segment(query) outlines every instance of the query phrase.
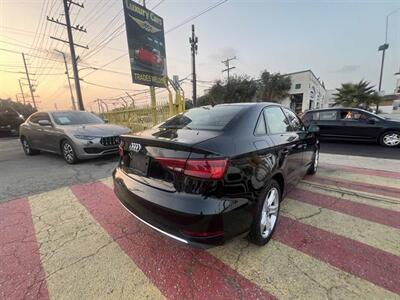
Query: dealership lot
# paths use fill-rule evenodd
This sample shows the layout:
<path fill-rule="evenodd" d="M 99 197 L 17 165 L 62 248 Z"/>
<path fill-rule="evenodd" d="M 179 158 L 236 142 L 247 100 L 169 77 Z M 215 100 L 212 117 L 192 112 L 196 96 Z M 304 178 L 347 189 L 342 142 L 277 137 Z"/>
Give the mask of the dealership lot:
<path fill-rule="evenodd" d="M 0 139 L 0 202 L 0 298 L 12 299 L 31 298 L 51 299 L 66 298 L 70 299 L 129 298 L 171 298 L 176 299 L 209 298 L 283 298 L 355 298 L 396 299 L 400 293 L 400 189 L 400 160 L 394 160 L 400 149 L 387 149 L 373 145 L 341 145 L 342 155 L 333 154 L 336 144 L 322 144 L 321 166 L 316 176 L 306 178 L 291 192 L 283 203 L 279 226 L 272 240 L 264 247 L 256 247 L 240 237 L 221 247 L 202 250 L 179 244 L 162 236 L 138 222 L 121 207 L 111 189 L 110 174 L 118 159 L 113 157 L 89 161 L 73 166 L 68 165 L 59 157 L 47 154 L 25 158 L 17 139 Z M 351 155 L 372 152 L 376 158 Z"/>

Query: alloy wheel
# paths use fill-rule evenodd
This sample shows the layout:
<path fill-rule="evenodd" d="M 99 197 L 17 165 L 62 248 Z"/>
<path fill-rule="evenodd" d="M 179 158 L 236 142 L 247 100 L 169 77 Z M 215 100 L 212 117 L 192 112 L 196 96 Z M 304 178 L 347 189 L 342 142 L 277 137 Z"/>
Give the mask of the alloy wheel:
<path fill-rule="evenodd" d="M 22 142 L 23 148 L 26 154 L 30 154 L 31 153 L 31 149 L 28 142 L 24 137 L 22 140 Z"/>
<path fill-rule="evenodd" d="M 396 146 L 400 144 L 400 134 L 396 133 L 389 133 L 391 134 L 387 134 L 383 137 L 383 141 L 385 145 L 390 146 Z"/>
<path fill-rule="evenodd" d="M 263 205 L 261 219 L 260 224 L 261 234 L 263 238 L 267 238 L 272 232 L 276 224 L 279 208 L 279 192 L 274 186 L 268 192 Z"/>
<path fill-rule="evenodd" d="M 67 161 L 68 162 L 73 162 L 75 158 L 75 154 L 73 149 L 71 145 L 68 143 L 64 143 L 63 148 L 63 153 L 64 157 Z"/>
<path fill-rule="evenodd" d="M 316 172 L 318 167 L 319 161 L 319 149 L 317 149 L 315 153 L 314 162 L 314 173 Z"/>

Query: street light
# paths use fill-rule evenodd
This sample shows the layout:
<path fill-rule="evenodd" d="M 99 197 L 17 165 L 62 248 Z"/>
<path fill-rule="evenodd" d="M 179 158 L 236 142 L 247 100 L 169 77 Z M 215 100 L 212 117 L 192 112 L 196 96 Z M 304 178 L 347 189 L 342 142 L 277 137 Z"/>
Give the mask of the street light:
<path fill-rule="evenodd" d="M 385 38 L 385 42 L 383 45 L 379 46 L 378 51 L 382 51 L 382 57 L 381 68 L 379 84 L 379 91 L 381 91 L 382 80 L 383 72 L 384 61 L 385 55 L 385 51 L 389 48 L 388 39 L 388 33 L 389 17 L 399 11 L 400 11 L 400 7 L 390 12 L 386 17 Z"/>
<path fill-rule="evenodd" d="M 382 84 L 383 71 L 384 65 L 385 53 L 388 48 L 389 48 L 388 39 L 388 33 L 389 17 L 399 11 L 400 11 L 400 7 L 390 12 L 386 17 L 386 21 L 385 38 L 385 42 L 383 45 L 379 46 L 378 51 L 382 51 L 382 56 L 380 72 L 379 84 L 378 88 L 379 92 L 381 92 Z M 379 108 L 379 102 L 377 102 L 376 112 L 378 112 Z"/>

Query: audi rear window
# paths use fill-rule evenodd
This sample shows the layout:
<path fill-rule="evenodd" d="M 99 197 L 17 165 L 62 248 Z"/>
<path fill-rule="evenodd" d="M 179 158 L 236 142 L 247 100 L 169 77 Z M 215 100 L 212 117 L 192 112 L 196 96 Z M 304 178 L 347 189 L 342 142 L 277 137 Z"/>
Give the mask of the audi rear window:
<path fill-rule="evenodd" d="M 196 108 L 191 109 L 168 120 L 159 126 L 159 128 L 191 129 L 200 130 L 223 130 L 228 123 L 245 108 L 245 106 L 237 105 L 224 105 L 218 106 L 207 106 Z"/>

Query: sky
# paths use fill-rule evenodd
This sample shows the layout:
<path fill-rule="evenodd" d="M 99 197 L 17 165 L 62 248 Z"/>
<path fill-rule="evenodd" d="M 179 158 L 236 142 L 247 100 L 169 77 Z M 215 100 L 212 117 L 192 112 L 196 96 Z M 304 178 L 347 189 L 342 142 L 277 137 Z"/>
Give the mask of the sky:
<path fill-rule="evenodd" d="M 288 73 L 310 69 L 324 82 L 327 89 L 334 89 L 346 82 L 357 82 L 364 79 L 378 85 L 381 57 L 378 47 L 385 41 L 385 19 L 388 14 L 400 7 L 400 1 L 308 1 L 304 0 L 290 1 L 257 1 L 229 0 L 184 25 L 185 21 L 222 0 L 163 0 L 147 0 L 145 5 L 164 19 L 164 29 L 168 31 L 178 25 L 184 24 L 165 34 L 168 76 L 178 75 L 180 79 L 188 78 L 182 83 L 186 96 L 191 99 L 191 61 L 189 39 L 191 32 L 191 23 L 195 25 L 199 41 L 196 59 L 198 83 L 198 91 L 200 95 L 216 80 L 226 78 L 221 61 L 236 55 L 237 60 L 232 61 L 232 74 L 247 75 L 257 79 L 264 69 L 273 72 Z M 39 109 L 71 109 L 71 98 L 63 61 L 55 49 L 65 52 L 70 61 L 67 44 L 50 39 L 50 35 L 63 39 L 67 37 L 64 27 L 47 21 L 46 16 L 57 18 L 63 23 L 62 0 L 0 0 L 0 98 L 15 98 L 20 91 L 18 79 L 23 77 L 24 70 L 21 52 L 26 54 L 29 71 L 35 84 Z M 149 87 L 132 83 L 122 9 L 122 0 L 79 0 L 84 3 L 85 8 L 73 7 L 70 14 L 73 24 L 83 25 L 88 33 L 74 32 L 75 43 L 88 46 L 89 50 L 77 48 L 83 98 L 86 108 L 97 111 L 96 99 L 117 98 L 126 95 L 147 92 Z M 400 10 L 389 17 L 388 48 L 386 55 L 382 89 L 387 93 L 394 92 L 396 80 L 394 74 L 400 69 Z M 134 96 L 136 105 L 149 104 L 149 93 Z M 157 91 L 157 101 L 165 101 L 168 95 L 163 88 Z M 114 37 L 113 32 L 117 36 L 103 47 L 99 47 L 109 36 Z M 110 106 L 117 105 L 118 100 L 110 101 Z M 92 69 L 104 66 L 107 71 Z M 24 93 L 28 94 L 28 87 L 23 85 Z"/>

